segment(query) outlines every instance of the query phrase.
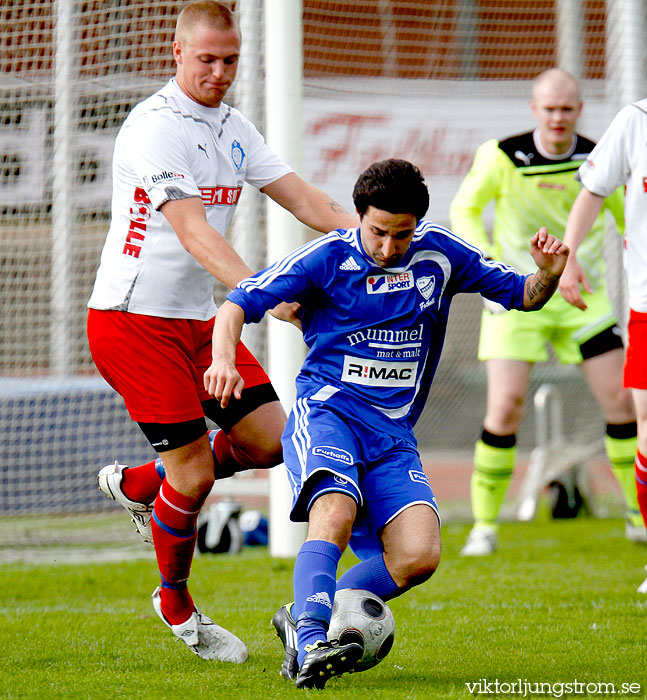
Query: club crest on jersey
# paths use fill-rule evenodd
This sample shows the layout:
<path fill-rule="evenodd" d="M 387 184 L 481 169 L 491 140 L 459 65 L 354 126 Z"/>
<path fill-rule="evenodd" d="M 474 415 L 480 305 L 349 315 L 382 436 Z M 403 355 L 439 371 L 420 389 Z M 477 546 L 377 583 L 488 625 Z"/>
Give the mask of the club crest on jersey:
<path fill-rule="evenodd" d="M 341 379 L 345 382 L 367 386 L 399 388 L 415 386 L 418 362 L 385 362 L 349 356 L 345 356 Z"/>
<path fill-rule="evenodd" d="M 406 271 L 401 273 L 382 275 L 370 275 L 367 279 L 367 294 L 377 294 L 395 292 L 412 289 L 414 284 L 414 276 L 412 271 Z"/>
<path fill-rule="evenodd" d="M 242 166 L 245 156 L 245 154 L 241 145 L 237 140 L 232 141 L 231 157 L 233 162 L 238 171 Z"/>
<path fill-rule="evenodd" d="M 419 291 L 426 300 L 429 300 L 433 293 L 435 288 L 435 277 L 431 276 L 425 276 L 427 277 L 422 277 L 416 280 L 416 286 Z"/>

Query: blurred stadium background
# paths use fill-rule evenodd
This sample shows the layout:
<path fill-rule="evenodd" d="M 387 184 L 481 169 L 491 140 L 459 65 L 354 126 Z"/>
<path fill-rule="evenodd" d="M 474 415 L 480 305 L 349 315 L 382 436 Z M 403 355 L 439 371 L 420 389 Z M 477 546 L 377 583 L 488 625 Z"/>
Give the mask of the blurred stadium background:
<path fill-rule="evenodd" d="M 162 85 L 174 72 L 171 50 L 175 17 L 185 2 L 170 0 L 16 0 L 0 4 L 0 431 L 0 514 L 9 516 L 0 531 L 0 543 L 14 541 L 17 523 L 30 523 L 28 516 L 96 512 L 115 508 L 95 488 L 96 469 L 116 458 L 129 465 L 147 461 L 153 454 L 117 397 L 95 373 L 85 338 L 85 309 L 109 221 L 111 152 L 115 134 L 132 106 Z M 595 140 L 624 103 L 645 96 L 646 7 L 640 0 L 293 0 L 302 5 L 303 100 L 302 175 L 350 208 L 351 189 L 358 173 L 373 161 L 392 156 L 407 158 L 422 167 L 432 195 L 428 218 L 447 225 L 449 203 L 480 142 L 530 128 L 529 84 L 539 71 L 559 64 L 581 78 L 585 107 L 579 130 Z M 452 460 L 468 459 L 482 422 L 486 377 L 475 357 L 480 305 L 476 297 L 456 300 L 442 362 L 417 433 L 422 452 Z M 264 14 L 274 12 L 280 0 L 237 0 L 245 40 L 237 82 L 227 101 L 238 107 L 264 132 L 264 43 Z M 602 436 L 603 419 L 577 370 L 550 362 L 535 369 L 533 391 L 547 381 L 559 386 L 565 440 L 572 445 L 592 445 Z M 254 269 L 265 265 L 265 213 L 263 199 L 245 192 L 229 236 Z M 625 316 L 620 237 L 610 228 L 608 240 L 609 281 L 621 319 Z M 529 452 L 537 442 L 532 402 L 519 435 L 520 448 Z M 262 324 L 249 341 L 262 360 L 266 358 L 266 329 Z"/>

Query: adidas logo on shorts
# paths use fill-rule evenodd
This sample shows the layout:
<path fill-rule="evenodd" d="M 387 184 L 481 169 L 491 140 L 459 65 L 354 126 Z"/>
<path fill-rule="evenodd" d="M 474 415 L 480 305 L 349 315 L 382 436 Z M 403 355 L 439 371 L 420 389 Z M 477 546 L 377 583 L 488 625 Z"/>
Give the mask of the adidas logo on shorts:
<path fill-rule="evenodd" d="M 361 269 L 360 265 L 356 261 L 351 255 L 349 258 L 342 263 L 339 267 L 340 270 L 345 271 L 357 271 Z"/>
<path fill-rule="evenodd" d="M 326 606 L 332 610 L 332 604 L 329 595 L 324 591 L 322 592 L 316 593 L 306 599 L 308 602 L 312 602 L 321 604 Z"/>

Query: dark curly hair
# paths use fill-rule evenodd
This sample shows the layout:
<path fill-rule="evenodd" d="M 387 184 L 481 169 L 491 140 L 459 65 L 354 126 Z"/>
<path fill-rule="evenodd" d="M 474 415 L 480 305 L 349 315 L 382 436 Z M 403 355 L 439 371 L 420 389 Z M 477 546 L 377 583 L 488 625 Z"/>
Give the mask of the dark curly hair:
<path fill-rule="evenodd" d="M 360 218 L 365 214 L 369 206 L 394 214 L 405 213 L 414 215 L 417 221 L 423 218 L 429 207 L 429 196 L 427 187 L 424 182 L 424 178 L 420 170 L 410 162 L 399 159 L 389 159 L 373 163 L 360 175 L 353 190 L 353 200 Z"/>

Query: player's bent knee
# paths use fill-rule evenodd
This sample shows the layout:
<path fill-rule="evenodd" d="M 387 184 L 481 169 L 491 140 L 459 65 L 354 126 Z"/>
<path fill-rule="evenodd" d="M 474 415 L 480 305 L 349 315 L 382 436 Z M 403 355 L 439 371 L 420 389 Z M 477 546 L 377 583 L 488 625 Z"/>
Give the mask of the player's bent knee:
<path fill-rule="evenodd" d="M 421 579 L 426 580 L 432 576 L 437 569 L 440 562 L 440 548 L 433 547 L 425 551 L 420 553 L 416 556 L 412 557 L 408 565 L 409 577 L 413 580 Z"/>
<path fill-rule="evenodd" d="M 270 468 L 278 465 L 283 462 L 283 453 L 281 443 L 279 439 L 277 442 L 248 446 L 242 450 L 246 456 L 246 463 L 251 464 L 250 468 Z"/>
<path fill-rule="evenodd" d="M 213 486 L 215 479 L 211 475 L 199 476 L 196 475 L 192 478 L 188 477 L 186 482 L 190 484 L 191 492 L 198 498 L 206 498 L 209 494 Z"/>
<path fill-rule="evenodd" d="M 395 562 L 393 562 L 389 569 L 393 568 L 392 574 L 398 585 L 407 589 L 425 582 L 434 574 L 438 567 L 440 562 L 440 546 L 433 545 L 429 547 L 421 550 L 412 550 L 400 552 Z"/>
<path fill-rule="evenodd" d="M 349 496 L 343 493 L 324 493 L 315 498 L 309 509 L 308 540 L 320 539 L 335 543 L 343 550 L 347 545 L 350 539 L 352 528 L 356 513 L 356 505 L 354 500 Z"/>

